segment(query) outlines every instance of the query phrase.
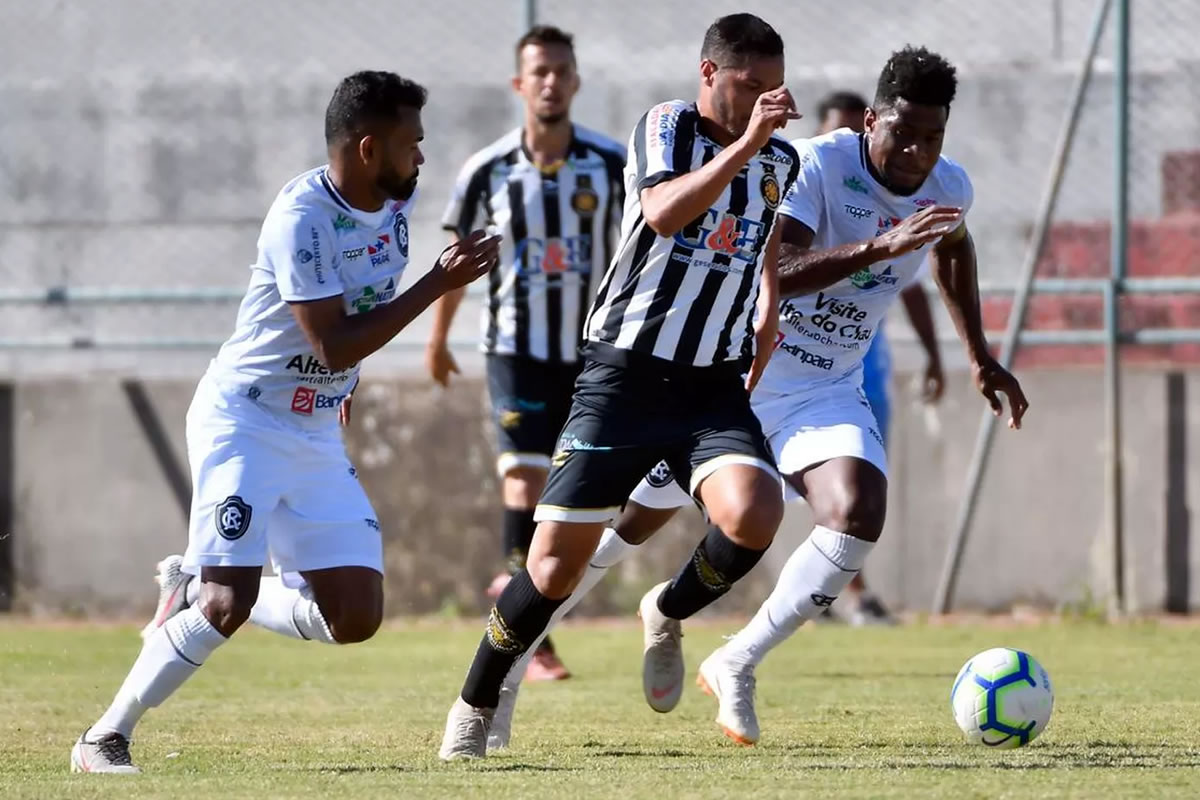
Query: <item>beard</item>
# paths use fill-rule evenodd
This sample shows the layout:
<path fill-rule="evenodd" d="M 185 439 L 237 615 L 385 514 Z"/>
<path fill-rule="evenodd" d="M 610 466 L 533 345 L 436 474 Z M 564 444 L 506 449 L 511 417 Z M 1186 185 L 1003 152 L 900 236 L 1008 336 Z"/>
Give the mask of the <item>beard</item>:
<path fill-rule="evenodd" d="M 402 179 L 395 169 L 390 167 L 380 173 L 376 181 L 376 186 L 387 196 L 395 200 L 408 200 L 416 190 L 419 173 L 419 169 L 414 171 L 411 176 Z"/>

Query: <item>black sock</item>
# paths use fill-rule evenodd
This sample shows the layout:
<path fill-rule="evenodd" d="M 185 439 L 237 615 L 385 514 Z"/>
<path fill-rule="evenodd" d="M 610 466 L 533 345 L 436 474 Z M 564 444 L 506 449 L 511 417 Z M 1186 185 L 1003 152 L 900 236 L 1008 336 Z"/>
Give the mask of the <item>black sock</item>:
<path fill-rule="evenodd" d="M 516 509 L 506 508 L 503 515 L 502 539 L 507 569 L 512 575 L 524 567 L 526 559 L 536 527 L 533 509 Z"/>
<path fill-rule="evenodd" d="M 736 544 L 714 526 L 710 526 L 709 532 L 694 552 L 691 558 L 659 597 L 658 606 L 665 616 L 674 619 L 686 619 L 724 595 L 736 581 L 745 576 L 760 560 L 766 550 L 753 550 Z"/>
<path fill-rule="evenodd" d="M 535 587 L 527 571 L 521 569 L 509 582 L 491 611 L 487 629 L 478 648 L 460 695 L 469 704 L 478 708 L 494 708 L 498 705 L 500 689 L 508 672 L 528 647 L 546 627 L 555 610 L 564 602 L 565 598 L 554 600 L 545 597 Z"/>

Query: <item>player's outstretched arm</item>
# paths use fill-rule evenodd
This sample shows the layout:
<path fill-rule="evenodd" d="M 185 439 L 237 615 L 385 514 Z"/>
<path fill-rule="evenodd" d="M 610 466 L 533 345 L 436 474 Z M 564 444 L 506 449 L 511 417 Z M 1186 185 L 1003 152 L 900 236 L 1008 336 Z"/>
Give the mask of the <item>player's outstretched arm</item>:
<path fill-rule="evenodd" d="M 786 87 L 764 93 L 758 97 L 747 130 L 740 138 L 699 169 L 685 173 L 640 190 L 640 199 L 643 217 L 649 227 L 661 236 L 671 237 L 707 211 L 720 197 L 742 168 L 769 140 L 774 131 L 783 127 L 791 120 L 800 118 L 793 100 Z"/>
<path fill-rule="evenodd" d="M 1003 414 L 1003 407 L 997 393 L 1004 393 L 1008 398 L 1011 410 L 1009 426 L 1018 430 L 1029 404 L 1017 379 L 1000 365 L 990 354 L 984 333 L 979 298 L 975 249 L 965 222 L 935 245 L 930 256 L 930 263 L 944 303 L 966 348 L 976 386 L 987 400 L 996 416 Z"/>
<path fill-rule="evenodd" d="M 331 371 L 342 371 L 383 347 L 431 304 L 445 293 L 462 287 L 487 273 L 498 258 L 500 236 L 485 236 L 484 231 L 476 231 L 467 238 L 453 244 L 444 250 L 432 269 L 393 301 L 361 314 L 349 315 L 345 313 L 341 295 L 309 302 L 288 303 L 292 312 L 322 363 Z"/>
<path fill-rule="evenodd" d="M 931 206 L 912 215 L 888 232 L 867 240 L 824 250 L 811 250 L 815 232 L 798 219 L 781 214 L 782 237 L 780 257 L 780 291 L 784 298 L 800 296 L 822 290 L 878 262 L 906 254 L 951 232 L 963 211 L 959 207 Z"/>

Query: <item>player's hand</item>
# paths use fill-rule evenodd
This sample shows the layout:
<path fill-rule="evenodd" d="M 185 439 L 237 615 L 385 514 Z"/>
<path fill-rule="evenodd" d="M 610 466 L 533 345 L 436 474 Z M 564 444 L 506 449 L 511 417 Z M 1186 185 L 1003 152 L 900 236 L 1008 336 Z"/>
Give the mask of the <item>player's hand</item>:
<path fill-rule="evenodd" d="M 781 87 L 761 94 L 757 99 L 747 129 L 742 138 L 745 142 L 756 150 L 766 145 L 773 132 L 786 126 L 790 121 L 800 119 L 802 115 L 797 112 L 795 103 L 788 89 Z"/>
<path fill-rule="evenodd" d="M 930 360 L 927 364 L 922 378 L 921 395 L 922 401 L 927 404 L 937 404 L 943 396 L 945 385 L 945 378 L 940 360 Z"/>
<path fill-rule="evenodd" d="M 1015 430 L 1020 429 L 1023 416 L 1028 409 L 1029 404 L 1017 379 L 992 358 L 973 364 L 973 375 L 976 386 L 987 400 L 995 416 L 1001 416 L 1003 412 L 1003 405 L 997 394 L 1002 393 L 1008 397 L 1011 413 L 1008 425 Z"/>
<path fill-rule="evenodd" d="M 878 237 L 887 249 L 888 257 L 893 258 L 909 253 L 954 231 L 960 222 L 962 209 L 957 207 L 943 206 L 929 206 L 908 217 L 891 230 Z"/>
<path fill-rule="evenodd" d="M 431 272 L 439 282 L 443 293 L 466 285 L 488 273 L 498 262 L 501 237 L 497 235 L 487 235 L 483 230 L 476 230 L 466 237 L 448 246 L 440 255 Z"/>
<path fill-rule="evenodd" d="M 431 343 L 426 350 L 426 366 L 433 381 L 443 387 L 448 387 L 451 373 L 460 373 L 460 369 L 448 347 L 443 343 Z"/>

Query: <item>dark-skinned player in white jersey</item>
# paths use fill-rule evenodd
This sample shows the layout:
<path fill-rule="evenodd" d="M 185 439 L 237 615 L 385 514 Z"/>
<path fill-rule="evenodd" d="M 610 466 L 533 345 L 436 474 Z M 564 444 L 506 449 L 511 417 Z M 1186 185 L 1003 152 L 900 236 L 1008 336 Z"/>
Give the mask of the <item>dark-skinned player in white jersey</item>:
<path fill-rule="evenodd" d="M 621 245 L 606 273 L 586 325 L 583 368 L 536 515 L 539 523 L 525 569 L 515 575 L 497 600 L 461 692 L 449 712 L 440 755 L 445 760 L 483 757 L 503 679 L 577 585 L 601 536 L 644 474 L 664 459 L 706 509 L 713 525 L 677 577 L 650 590 L 640 607 L 647 629 L 645 659 L 656 694 L 667 700 L 683 689 L 679 622 L 719 598 L 757 563 L 773 538 L 783 511 L 779 477 L 746 393 L 744 376 L 754 360 L 757 336 L 755 311 L 762 282 L 771 282 L 778 239 L 775 213 L 800 168 L 796 151 L 774 132 L 800 116 L 784 86 L 783 42 L 768 24 L 751 14 L 733 14 L 711 24 L 701 49 L 699 99 L 694 103 L 677 100 L 656 105 L 641 119 L 631 135 Z"/>
<path fill-rule="evenodd" d="M 534 508 L 546 482 L 552 452 L 567 415 L 581 360 L 578 352 L 584 321 L 596 281 L 609 261 L 624 199 L 622 173 L 625 163 L 625 145 L 572 122 L 569 109 L 580 86 L 572 36 L 556 27 L 538 25 L 526 32 L 516 43 L 517 74 L 511 81 L 524 106 L 523 123 L 472 155 L 461 170 L 442 224 L 457 238 L 467 236 L 480 219 L 504 236 L 499 263 L 489 276 L 487 299 L 483 306 L 481 334 L 496 442 L 503 509 L 501 531 L 506 571 L 494 578 L 487 594 L 494 600 L 512 575 L 524 565 L 535 528 Z M 457 366 L 447 344 L 450 325 L 465 290 L 447 293 L 438 303 L 426 359 L 432 379 L 445 387 Z M 526 680 L 559 680 L 570 675 L 546 638 L 535 651 Z"/>
<path fill-rule="evenodd" d="M 979 307 L 975 250 L 964 220 L 974 194 L 964 169 L 940 153 L 957 81 L 952 65 L 924 48 L 906 48 L 893 54 L 880 74 L 874 103 L 865 116 L 865 134 L 842 129 L 811 140 L 794 142 L 804 164 L 792 192 L 781 207 L 780 318 L 777 347 L 753 393 L 751 402 L 767 433 L 790 496 L 804 497 L 812 509 L 815 526 L 810 536 L 789 558 L 772 593 L 748 625 L 701 664 L 697 683 L 719 701 L 717 724 L 734 742 L 756 744 L 760 731 L 754 704 L 756 664 L 801 625 L 826 609 L 857 573 L 883 530 L 887 493 L 886 462 L 882 437 L 861 386 L 862 358 L 880 321 L 901 290 L 915 279 L 927 254 L 944 302 L 968 353 L 973 381 L 996 415 L 1004 413 L 999 394 L 1007 395 L 1011 408 L 1010 427 L 1017 430 L 1029 405 L 1017 380 L 988 353 Z M 617 527 L 606 532 L 576 592 L 556 612 L 550 624 L 576 604 L 609 568 L 624 559 L 690 500 L 665 465 L 660 465 L 636 488 Z M 517 691 L 509 678 L 496 726 L 507 731 Z M 658 712 L 672 709 L 647 691 L 646 700 Z"/>

